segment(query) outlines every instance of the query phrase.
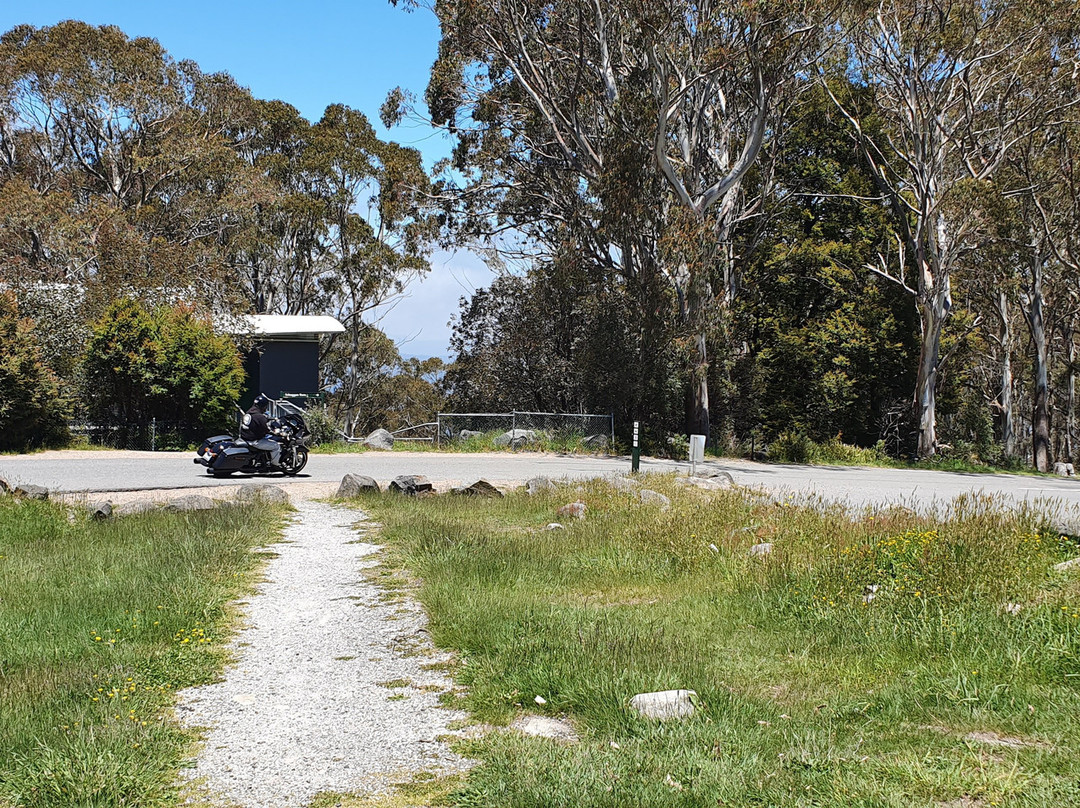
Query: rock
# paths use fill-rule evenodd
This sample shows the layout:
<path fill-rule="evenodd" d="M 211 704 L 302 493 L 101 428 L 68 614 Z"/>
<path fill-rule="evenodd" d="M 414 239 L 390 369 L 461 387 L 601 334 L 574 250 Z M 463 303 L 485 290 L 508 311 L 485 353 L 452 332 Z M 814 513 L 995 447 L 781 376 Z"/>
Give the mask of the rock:
<path fill-rule="evenodd" d="M 617 476 L 608 479 L 608 484 L 614 489 L 622 491 L 635 491 L 641 487 L 641 483 L 633 479 L 621 476 Z"/>
<path fill-rule="evenodd" d="M 880 586 L 877 584 L 871 584 L 864 587 L 863 596 L 863 602 L 867 604 L 871 603 L 875 598 Z"/>
<path fill-rule="evenodd" d="M 426 477 L 419 475 L 403 475 L 394 479 L 388 486 L 388 490 L 411 496 L 417 496 L 423 493 L 429 492 L 433 492 L 433 487 Z"/>
<path fill-rule="evenodd" d="M 755 557 L 764 557 L 770 555 L 773 550 L 773 544 L 768 542 L 765 542 L 753 545 L 750 549 L 749 554 Z"/>
<path fill-rule="evenodd" d="M 529 443 L 537 441 L 537 433 L 535 430 L 515 429 L 506 432 L 496 437 L 493 441 L 493 445 L 501 447 L 504 446 L 509 446 L 513 449 L 518 449 L 523 447 Z"/>
<path fill-rule="evenodd" d="M 474 438 L 482 438 L 486 434 L 480 431 L 466 430 L 462 429 L 456 437 L 460 440 L 465 441 Z"/>
<path fill-rule="evenodd" d="M 549 523 L 544 529 L 548 531 L 560 530 L 564 530 L 566 528 L 560 523 L 555 522 L 553 523 Z"/>
<path fill-rule="evenodd" d="M 1053 473 L 1058 476 L 1065 476 L 1070 477 L 1074 476 L 1074 468 L 1072 463 L 1055 462 L 1053 468 Z"/>
<path fill-rule="evenodd" d="M 381 490 L 378 484 L 373 478 L 364 475 L 350 474 L 345 475 L 342 479 L 337 492 L 336 497 L 345 499 L 353 498 L 367 492 L 380 493 Z"/>
<path fill-rule="evenodd" d="M 693 487 L 707 491 L 717 491 L 730 489 L 734 484 L 730 481 L 730 474 L 726 478 L 722 477 L 708 478 L 696 476 L 684 477 L 677 477 L 676 480 L 682 485 L 689 487 Z"/>
<path fill-rule="evenodd" d="M 15 486 L 14 491 L 15 496 L 26 499 L 35 500 L 47 500 L 50 496 L 47 488 L 41 486 L 30 484 L 20 484 Z"/>
<path fill-rule="evenodd" d="M 11 487 L 6 478 L 0 477 L 0 495 L 7 494 L 11 492 Z"/>
<path fill-rule="evenodd" d="M 545 477 L 536 477 L 529 480 L 525 483 L 526 492 L 530 495 L 534 495 L 542 492 L 555 490 L 556 487 L 552 481 Z"/>
<path fill-rule="evenodd" d="M 1068 571 L 1073 569 L 1080 568 L 1080 556 L 1054 565 L 1054 570 L 1059 571 Z"/>
<path fill-rule="evenodd" d="M 1052 519 L 1047 528 L 1060 536 L 1080 536 L 1080 521 L 1074 513 L 1067 513 L 1064 515 L 1060 515 Z"/>
<path fill-rule="evenodd" d="M 666 496 L 658 492 L 653 491 L 649 489 L 643 489 L 638 492 L 638 497 L 643 504 L 650 505 L 658 505 L 664 510 L 670 509 L 670 499 Z"/>
<path fill-rule="evenodd" d="M 362 445 L 368 448 L 378 450 L 391 450 L 394 445 L 394 438 L 391 433 L 384 429 L 377 429 L 371 433 L 362 441 Z"/>
<path fill-rule="evenodd" d="M 453 488 L 451 492 L 456 495 L 495 498 L 502 498 L 504 495 L 499 489 L 484 479 L 480 479 L 470 485 L 457 487 Z"/>
<path fill-rule="evenodd" d="M 159 506 L 155 503 L 146 501 L 132 501 L 116 507 L 113 512 L 115 516 L 121 517 L 145 513 L 156 510 Z"/>
<path fill-rule="evenodd" d="M 527 715 L 517 719 L 511 724 L 511 728 L 529 736 L 548 738 L 565 742 L 575 742 L 579 739 L 570 721 L 543 716 Z"/>
<path fill-rule="evenodd" d="M 1022 610 L 1021 604 L 1009 602 L 1003 605 L 1002 610 L 1004 613 L 1015 616 L 1020 614 Z"/>
<path fill-rule="evenodd" d="M 579 500 L 565 505 L 557 509 L 556 513 L 560 516 L 571 516 L 582 520 L 585 516 L 587 508 L 585 503 Z"/>
<path fill-rule="evenodd" d="M 694 476 L 699 478 L 715 480 L 725 482 L 729 485 L 734 485 L 734 479 L 730 473 L 711 467 L 702 465 L 698 467 Z"/>
<path fill-rule="evenodd" d="M 87 504 L 86 509 L 92 520 L 107 520 L 113 515 L 113 508 L 111 503 L 107 501 L 103 501 Z"/>
<path fill-rule="evenodd" d="M 608 435 L 600 434 L 595 434 L 585 437 L 582 441 L 582 446 L 585 448 L 601 450 L 605 450 L 608 448 L 610 439 Z"/>
<path fill-rule="evenodd" d="M 211 510 L 216 507 L 216 502 L 208 496 L 196 494 L 192 494 L 171 499 L 165 504 L 165 510 L 172 512 L 187 512 L 194 511 Z"/>
<path fill-rule="evenodd" d="M 641 717 L 662 720 L 690 717 L 695 711 L 695 703 L 697 696 L 696 691 L 681 689 L 639 694 L 631 698 L 630 705 Z"/>
<path fill-rule="evenodd" d="M 287 505 L 291 502 L 288 493 L 282 488 L 278 486 L 262 484 L 241 486 L 236 495 L 236 501 L 244 503 L 254 502 L 277 505 L 282 504 Z"/>

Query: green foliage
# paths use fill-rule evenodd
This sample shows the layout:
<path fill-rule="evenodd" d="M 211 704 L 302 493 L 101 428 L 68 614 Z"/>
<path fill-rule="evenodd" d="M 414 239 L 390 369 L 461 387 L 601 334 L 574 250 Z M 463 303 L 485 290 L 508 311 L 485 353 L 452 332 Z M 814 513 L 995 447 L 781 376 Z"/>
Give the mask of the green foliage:
<path fill-rule="evenodd" d="M 3 291 L 0 295 L 0 384 L 0 450 L 7 450 L 62 445 L 68 438 L 66 421 L 68 404 L 60 395 L 56 377 L 43 361 L 34 323 L 21 317 L 13 294 Z"/>
<path fill-rule="evenodd" d="M 260 557 L 251 551 L 279 529 L 277 513 L 266 508 L 240 507 L 186 515 L 154 514 L 104 522 L 77 516 L 49 503 L 17 502 L 0 498 L 0 661 L 0 749 L 0 804 L 42 808 L 68 806 L 175 805 L 180 765 L 188 758 L 196 735 L 170 718 L 178 689 L 215 680 L 228 659 L 224 646 L 233 616 L 228 604 L 250 586 Z"/>
<path fill-rule="evenodd" d="M 84 396 L 90 417 L 104 424 L 145 425 L 153 418 L 179 426 L 182 432 L 202 433 L 227 426 L 234 403 L 239 397 L 244 375 L 237 348 L 228 338 L 215 334 L 210 324 L 187 307 L 159 308 L 150 312 L 134 299 L 117 300 L 93 326 L 83 363 L 86 388 Z"/>
<path fill-rule="evenodd" d="M 709 496 L 668 477 L 651 477 L 648 486 L 672 498 L 668 510 L 641 505 L 633 494 L 594 481 L 581 489 L 466 504 L 450 498 L 406 502 L 384 496 L 364 503 L 377 514 L 395 559 L 419 579 L 435 643 L 457 652 L 454 676 L 469 689 L 454 701 L 482 722 L 501 723 L 533 713 L 570 720 L 583 740 L 575 745 L 492 732 L 466 744 L 463 751 L 481 760 L 447 802 L 451 805 L 727 805 L 901 806 L 980 802 L 1026 806 L 1069 804 L 1080 798 L 1080 756 L 1069 742 L 1079 728 L 1080 603 L 1075 578 L 1052 572 L 1051 565 L 1074 552 L 1042 529 L 1044 517 L 1036 511 L 1007 512 L 982 496 L 959 500 L 932 518 L 893 508 L 864 513 L 735 490 Z M 688 720 L 664 723 L 641 720 L 626 706 L 634 693 L 687 687 L 699 693 L 698 713 Z M 568 498 L 584 500 L 589 516 L 553 533 L 542 530 Z M 773 542 L 772 555 L 752 558 L 748 548 L 759 541 Z"/>

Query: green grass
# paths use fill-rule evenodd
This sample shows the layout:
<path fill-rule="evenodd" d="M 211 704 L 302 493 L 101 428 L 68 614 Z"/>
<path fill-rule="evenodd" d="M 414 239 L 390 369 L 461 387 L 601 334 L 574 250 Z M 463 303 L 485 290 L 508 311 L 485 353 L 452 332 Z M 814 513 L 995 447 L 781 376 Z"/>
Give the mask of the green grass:
<path fill-rule="evenodd" d="M 443 440 L 439 444 L 423 441 L 396 441 L 392 451 L 411 452 L 465 453 L 508 452 L 516 451 L 507 446 L 496 446 L 494 440 L 505 431 L 496 431 L 462 440 Z M 530 451 L 587 454 L 608 454 L 607 447 L 599 450 L 583 445 L 584 435 L 561 435 L 551 436 L 541 433 L 537 439 L 517 451 Z M 327 454 L 350 453 L 360 453 L 372 451 L 359 443 L 338 442 L 320 444 L 312 449 L 313 453 Z"/>
<path fill-rule="evenodd" d="M 251 549 L 278 532 L 280 516 L 264 507 L 240 507 L 188 514 L 150 514 L 103 522 L 73 518 L 57 505 L 0 498 L 0 806 L 151 806 L 176 804 L 176 776 L 182 761 L 192 750 L 194 736 L 171 719 L 175 690 L 215 680 L 227 658 L 222 646 L 233 618 L 229 602 L 249 588 L 260 559 Z"/>
<path fill-rule="evenodd" d="M 1080 804 L 1080 580 L 1050 568 L 1078 548 L 1045 531 L 1045 519 L 1033 509 L 1010 515 L 985 498 L 969 497 L 931 519 L 901 509 L 852 515 L 821 503 L 784 501 L 738 491 L 713 494 L 683 489 L 669 476 L 647 482 L 673 499 L 670 510 L 638 504 L 631 493 L 613 491 L 601 483 L 530 498 L 520 494 L 501 500 L 371 498 L 364 503 L 380 520 L 399 566 L 417 577 L 436 644 L 458 652 L 454 676 L 469 689 L 460 703 L 479 721 L 502 724 L 525 711 L 567 716 L 583 739 L 569 745 L 497 731 L 462 744 L 480 763 L 446 800 L 458 806 L 1033 806 Z M 691 720 L 658 724 L 632 716 L 627 702 L 637 692 L 675 688 L 696 689 L 703 707 Z M 578 497 L 588 503 L 589 515 L 562 531 L 542 531 L 559 506 Z M 775 551 L 764 560 L 748 556 L 751 544 L 772 541 Z M 879 586 L 872 603 L 864 603 L 865 586 Z"/>

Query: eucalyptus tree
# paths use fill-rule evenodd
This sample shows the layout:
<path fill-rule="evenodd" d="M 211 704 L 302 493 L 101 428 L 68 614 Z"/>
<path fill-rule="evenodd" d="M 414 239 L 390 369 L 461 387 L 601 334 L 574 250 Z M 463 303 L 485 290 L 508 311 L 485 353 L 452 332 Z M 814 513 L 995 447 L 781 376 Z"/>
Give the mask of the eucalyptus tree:
<path fill-rule="evenodd" d="M 853 8 L 842 36 L 848 50 L 838 62 L 850 79 L 872 90 L 877 107 L 871 120 L 836 92 L 832 97 L 847 117 L 880 190 L 891 208 L 899 235 L 896 251 L 871 268 L 909 293 L 920 318 L 921 346 L 914 400 L 918 422 L 918 455 L 926 457 L 937 451 L 936 400 L 943 330 L 952 310 L 952 276 L 959 259 L 974 246 L 971 233 L 978 223 L 967 200 L 974 186 L 992 179 L 1016 143 L 1041 116 L 1043 100 L 1027 91 L 1027 70 L 1048 48 L 1042 20 L 1055 10 L 1052 2 L 1035 10 L 1030 4 L 989 2 L 985 0 L 886 0 Z"/>
<path fill-rule="evenodd" d="M 454 196 L 462 232 L 491 243 L 496 235 L 512 230 L 520 244 L 549 256 L 566 242 L 588 255 L 599 273 L 609 273 L 631 288 L 646 319 L 673 304 L 689 347 L 688 429 L 709 434 L 708 343 L 738 287 L 732 244 L 734 228 L 757 213 L 761 195 L 747 193 L 743 180 L 758 165 L 763 143 L 777 131 L 789 89 L 795 84 L 819 27 L 817 4 L 795 0 L 748 4 L 734 0 L 556 0 L 508 0 L 489 7 L 461 0 L 434 3 L 444 33 L 426 97 L 434 120 L 458 135 L 453 167 L 465 181 Z"/>

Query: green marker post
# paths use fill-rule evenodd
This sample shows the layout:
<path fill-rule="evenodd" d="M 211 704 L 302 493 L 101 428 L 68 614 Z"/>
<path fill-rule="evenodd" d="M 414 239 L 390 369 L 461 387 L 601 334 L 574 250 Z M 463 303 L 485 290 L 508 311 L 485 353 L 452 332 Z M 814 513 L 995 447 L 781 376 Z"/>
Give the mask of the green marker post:
<path fill-rule="evenodd" d="M 636 473 L 639 471 L 640 461 L 639 434 L 639 422 L 635 420 L 633 430 L 632 459 L 632 473 Z"/>

